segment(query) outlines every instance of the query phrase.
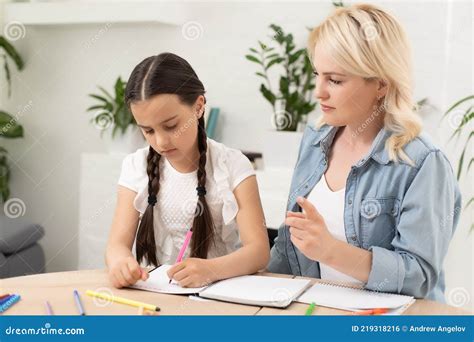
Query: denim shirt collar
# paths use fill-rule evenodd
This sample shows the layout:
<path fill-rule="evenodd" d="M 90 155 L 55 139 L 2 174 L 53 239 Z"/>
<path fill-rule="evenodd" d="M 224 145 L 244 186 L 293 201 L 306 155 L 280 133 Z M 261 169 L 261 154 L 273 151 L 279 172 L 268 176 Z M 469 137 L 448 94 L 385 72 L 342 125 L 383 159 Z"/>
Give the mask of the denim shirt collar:
<path fill-rule="evenodd" d="M 390 159 L 387 151 L 385 147 L 386 140 L 390 137 L 390 132 L 383 127 L 378 133 L 373 142 L 369 153 L 367 158 L 363 160 L 360 166 L 368 159 L 370 158 L 382 165 L 389 163 Z M 330 147 L 337 132 L 340 127 L 325 125 L 316 131 L 321 133 L 317 135 L 317 136 L 313 142 L 314 146 L 320 145 L 322 150 L 325 155 L 327 155 Z"/>

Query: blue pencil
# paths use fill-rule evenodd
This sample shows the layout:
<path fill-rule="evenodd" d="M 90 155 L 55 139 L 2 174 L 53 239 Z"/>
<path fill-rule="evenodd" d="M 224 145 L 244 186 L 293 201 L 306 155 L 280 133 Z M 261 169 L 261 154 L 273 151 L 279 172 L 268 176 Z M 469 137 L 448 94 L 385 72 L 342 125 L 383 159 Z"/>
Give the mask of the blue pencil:
<path fill-rule="evenodd" d="M 45 302 L 46 310 L 48 315 L 54 315 L 54 313 L 52 309 L 51 304 L 50 305 L 49 301 L 47 301 Z"/>
<path fill-rule="evenodd" d="M 10 297 L 8 301 L 1 305 L 0 306 L 0 312 L 2 313 L 19 301 L 21 298 L 21 296 L 19 295 L 14 295 Z"/>
<path fill-rule="evenodd" d="M 77 290 L 74 290 L 74 296 L 76 304 L 77 307 L 80 315 L 85 315 L 85 311 L 84 310 L 80 299 L 79 294 Z"/>
<path fill-rule="evenodd" d="M 13 294 L 9 295 L 11 294 L 8 295 L 0 300 L 0 306 L 7 302 L 8 301 L 15 295 Z"/>

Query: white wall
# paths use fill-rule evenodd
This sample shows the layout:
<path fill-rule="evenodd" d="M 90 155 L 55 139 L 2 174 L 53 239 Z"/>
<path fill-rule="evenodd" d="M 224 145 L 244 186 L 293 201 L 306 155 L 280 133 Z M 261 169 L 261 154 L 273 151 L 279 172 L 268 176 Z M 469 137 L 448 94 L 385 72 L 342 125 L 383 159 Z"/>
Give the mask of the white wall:
<path fill-rule="evenodd" d="M 17 141 L 2 141 L 2 145 L 7 147 L 13 160 L 11 185 L 12 196 L 22 199 L 27 207 L 25 216 L 44 225 L 47 234 L 41 243 L 45 247 L 49 271 L 73 270 L 77 263 L 79 164 L 80 152 L 103 152 L 104 147 L 98 131 L 89 123 L 89 117 L 85 110 L 91 103 L 86 94 L 96 91 L 96 84 L 110 88 L 117 75 L 127 78 L 133 67 L 145 57 L 165 51 L 174 52 L 189 60 L 207 88 L 209 104 L 220 107 L 222 114 L 219 139 L 227 145 L 247 150 L 262 151 L 262 133 L 270 127 L 270 108 L 258 91 L 259 81 L 255 75 L 255 66 L 244 59 L 249 47 L 255 46 L 257 39 L 268 40 L 268 25 L 275 22 L 294 34 L 297 42 L 304 47 L 308 28 L 317 24 L 333 9 L 330 1 L 286 2 L 197 2 L 187 3 L 186 19 L 199 22 L 203 29 L 200 38 L 192 41 L 184 39 L 181 28 L 156 24 L 111 24 L 56 26 L 26 26 L 26 37 L 14 43 L 26 61 L 26 70 L 13 76 L 13 96 L 6 100 L 3 91 L 1 108 L 17 114 L 25 130 L 25 138 Z M 468 1 L 446 2 L 442 1 L 384 2 L 369 1 L 379 5 L 395 14 L 403 24 L 412 43 L 415 69 L 415 99 L 429 98 L 434 107 L 424 115 L 425 126 L 456 166 L 460 147 L 446 141 L 452 130 L 447 121 L 440 122 L 442 112 L 455 100 L 473 93 L 472 76 L 472 28 L 472 4 Z M 467 289 L 472 298 L 472 236 L 467 233 L 473 217 L 464 212 L 446 261 L 448 280 L 448 292 L 457 287 Z M 468 183 L 465 176 L 461 183 L 464 199 L 472 197 L 472 183 Z"/>

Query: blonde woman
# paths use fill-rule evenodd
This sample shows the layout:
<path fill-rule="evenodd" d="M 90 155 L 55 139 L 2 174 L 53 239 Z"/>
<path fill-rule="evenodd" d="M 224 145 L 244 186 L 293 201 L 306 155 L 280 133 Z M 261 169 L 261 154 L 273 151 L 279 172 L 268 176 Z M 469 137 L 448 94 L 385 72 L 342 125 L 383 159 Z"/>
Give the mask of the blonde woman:
<path fill-rule="evenodd" d="M 360 284 L 371 290 L 406 294 L 443 302 L 445 289 L 443 263 L 452 236 L 458 222 L 461 205 L 461 197 L 449 160 L 421 131 L 421 121 L 413 109 L 410 56 L 408 41 L 400 25 L 394 17 L 372 5 L 361 4 L 338 9 L 310 34 L 308 51 L 313 63 L 316 80 L 315 96 L 320 103 L 323 114 L 315 128 L 307 127 L 302 140 L 291 186 L 287 216 L 275 241 L 268 270 L 272 272 L 285 273 Z"/>

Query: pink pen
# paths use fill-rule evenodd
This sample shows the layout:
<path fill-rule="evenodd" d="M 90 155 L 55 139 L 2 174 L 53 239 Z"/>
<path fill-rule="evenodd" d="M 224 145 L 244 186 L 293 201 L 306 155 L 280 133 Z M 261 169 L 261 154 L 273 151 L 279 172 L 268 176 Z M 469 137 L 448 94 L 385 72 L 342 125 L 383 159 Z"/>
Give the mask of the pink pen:
<path fill-rule="evenodd" d="M 175 263 L 181 262 L 184 254 L 188 246 L 192 236 L 192 228 L 190 228 L 185 237 L 185 240 L 180 250 Z M 172 279 L 171 280 L 170 278 L 169 283 L 171 283 Z"/>

